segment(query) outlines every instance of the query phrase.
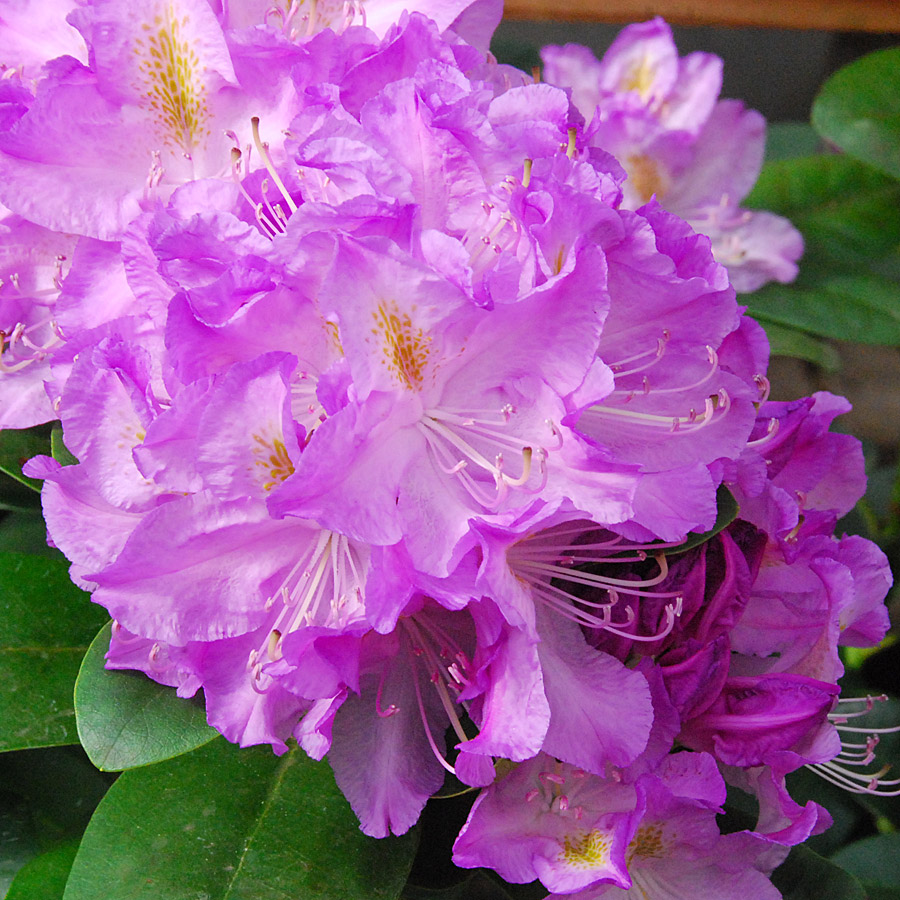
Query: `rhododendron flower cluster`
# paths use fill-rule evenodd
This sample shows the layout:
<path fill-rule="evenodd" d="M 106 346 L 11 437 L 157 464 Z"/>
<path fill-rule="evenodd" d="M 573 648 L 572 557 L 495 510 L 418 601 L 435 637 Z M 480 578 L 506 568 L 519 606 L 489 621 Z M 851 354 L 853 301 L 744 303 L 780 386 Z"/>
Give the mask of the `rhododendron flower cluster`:
<path fill-rule="evenodd" d="M 718 70 L 710 59 L 666 60 L 658 77 L 641 61 L 635 90 L 599 98 L 604 115 L 584 125 L 582 86 L 569 92 L 495 63 L 483 52 L 499 11 L 488 5 L 427 7 L 382 24 L 380 4 L 222 10 L 198 0 L 130 7 L 118 0 L 93 0 L 70 12 L 87 52 L 38 62 L 28 58 L 2 82 L 8 98 L 0 141 L 0 192 L 10 238 L 3 312 L 8 318 L 0 424 L 17 427 L 58 417 L 76 465 L 38 456 L 26 471 L 44 480 L 43 505 L 51 541 L 72 561 L 71 574 L 115 619 L 108 667 L 139 670 L 188 698 L 202 690 L 209 722 L 231 741 L 325 756 L 367 835 L 406 832 L 449 773 L 480 793 L 454 848 L 458 866 L 490 866 L 511 882 L 541 880 L 551 894 L 597 898 L 620 888 L 651 896 L 778 897 L 767 876 L 793 845 L 827 826 L 827 812 L 789 797 L 784 776 L 804 764 L 855 790 L 884 790 L 872 752 L 840 730 L 868 704 L 839 699 L 837 645 L 873 646 L 885 635 L 888 565 L 872 543 L 831 533 L 865 487 L 858 443 L 828 430 L 844 401 L 824 394 L 792 403 L 768 402 L 766 335 L 738 306 L 728 272 L 666 197 L 642 197 L 641 169 L 609 130 L 645 100 L 649 147 L 681 145 L 699 203 L 715 194 L 703 154 L 750 178 L 716 128 L 743 111 L 714 105 Z M 722 835 L 716 822 L 729 781 L 759 798 L 756 829 Z M 621 89 L 637 43 L 629 31 L 602 65 Z"/>

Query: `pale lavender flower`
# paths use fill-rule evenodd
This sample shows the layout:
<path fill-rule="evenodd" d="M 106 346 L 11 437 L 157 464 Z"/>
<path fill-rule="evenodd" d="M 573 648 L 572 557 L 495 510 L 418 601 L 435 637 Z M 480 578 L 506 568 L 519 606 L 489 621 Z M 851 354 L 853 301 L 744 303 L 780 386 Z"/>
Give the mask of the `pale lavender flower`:
<path fill-rule="evenodd" d="M 629 175 L 623 187 L 625 207 L 638 208 L 654 196 L 665 208 L 685 218 L 697 231 L 710 237 L 716 259 L 727 267 L 731 281 L 739 292 L 752 292 L 770 280 L 793 281 L 803 246 L 802 238 L 788 221 L 771 213 L 750 211 L 738 205 L 754 185 L 762 164 L 765 139 L 765 122 L 761 115 L 736 101 L 717 100 L 721 84 L 721 60 L 707 53 L 694 53 L 679 59 L 668 25 L 660 18 L 625 28 L 599 62 L 587 48 L 576 45 L 549 46 L 541 50 L 547 82 L 571 89 L 573 102 L 587 121 L 588 143 L 614 154 Z"/>
<path fill-rule="evenodd" d="M 711 757 L 705 754 L 683 752 L 667 756 L 653 772 L 629 779 L 627 771 L 602 779 L 543 755 L 515 768 L 480 795 L 454 847 L 454 861 L 460 866 L 489 866 L 510 882 L 526 882 L 538 877 L 554 898 L 565 896 L 586 900 L 613 895 L 663 899 L 690 894 L 722 900 L 733 897 L 735 888 L 756 900 L 776 900 L 780 895 L 756 865 L 768 845 L 752 834 L 721 835 L 714 819 L 725 798 L 724 784 Z"/>

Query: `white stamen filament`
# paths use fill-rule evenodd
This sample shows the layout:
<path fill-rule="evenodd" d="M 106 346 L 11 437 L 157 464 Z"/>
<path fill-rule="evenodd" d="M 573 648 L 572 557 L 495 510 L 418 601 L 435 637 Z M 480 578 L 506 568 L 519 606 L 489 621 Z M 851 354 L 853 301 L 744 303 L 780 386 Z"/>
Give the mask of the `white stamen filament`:
<path fill-rule="evenodd" d="M 682 611 L 683 599 L 680 592 L 647 590 L 665 581 L 669 573 L 667 558 L 659 550 L 659 545 L 626 544 L 618 534 L 607 540 L 590 540 L 591 536 L 599 537 L 603 530 L 588 522 L 562 524 L 523 539 L 507 551 L 507 562 L 516 577 L 530 586 L 534 597 L 555 612 L 581 625 L 606 631 L 634 640 L 650 642 L 662 639 L 670 633 Z M 642 600 L 671 600 L 664 608 L 665 622 L 660 631 L 651 635 L 642 635 L 623 630 L 633 625 L 636 617 L 632 606 L 625 607 L 625 622 L 617 622 L 612 619 L 613 608 L 619 603 L 621 593 Z M 652 577 L 630 580 L 573 568 L 577 565 L 618 564 L 640 563 L 647 559 L 647 550 L 656 550 L 654 557 L 660 571 Z M 605 591 L 607 599 L 599 601 L 583 598 L 580 587 L 588 587 Z M 572 542 L 573 536 L 586 538 L 583 544 Z"/>
<path fill-rule="evenodd" d="M 855 794 L 867 794 L 881 796 L 900 796 L 900 779 L 886 779 L 884 777 L 892 767 L 888 763 L 873 771 L 857 771 L 876 762 L 875 749 L 880 741 L 880 735 L 900 732 L 900 725 L 885 727 L 863 728 L 844 724 L 849 720 L 861 718 L 871 712 L 876 702 L 884 702 L 888 699 L 886 695 L 840 698 L 828 717 L 839 733 L 860 734 L 867 735 L 865 743 L 852 742 L 841 739 L 841 752 L 831 760 L 806 766 L 828 782 Z M 860 704 L 864 705 L 862 709 L 853 709 Z"/>
<path fill-rule="evenodd" d="M 503 200 L 492 202 L 485 200 L 480 203 L 484 216 L 484 220 L 475 222 L 461 238 L 461 242 L 469 253 L 469 266 L 480 275 L 493 266 L 504 251 L 515 247 L 519 236 L 519 225 L 507 209 Z M 508 189 L 507 183 L 503 182 L 499 187 Z M 498 202 L 503 211 L 498 212 Z"/>
<path fill-rule="evenodd" d="M 642 352 L 623 359 L 609 365 L 616 378 L 639 373 L 657 364 L 664 356 L 668 342 L 671 336 L 669 330 L 664 330 L 662 337 L 658 339 L 655 350 Z M 624 369 L 623 367 L 646 359 L 650 357 L 649 362 L 642 362 L 637 366 L 630 369 Z"/>
<path fill-rule="evenodd" d="M 274 166 L 268 152 L 268 145 L 261 141 L 259 131 L 259 118 L 255 116 L 251 118 L 251 125 L 254 143 L 266 168 L 270 174 L 274 183 L 278 188 L 292 213 L 296 211 L 298 207 L 291 196 Z"/>
<path fill-rule="evenodd" d="M 691 409 L 687 416 L 668 416 L 660 414 L 645 413 L 601 405 L 591 407 L 583 412 L 580 422 L 600 428 L 604 419 L 624 419 L 634 425 L 638 425 L 657 430 L 665 430 L 672 434 L 692 434 L 724 416 L 730 409 L 731 401 L 727 392 L 723 389 L 716 394 L 706 398 L 703 411 L 699 414 L 695 409 Z"/>
<path fill-rule="evenodd" d="M 778 434 L 780 427 L 779 420 L 773 418 L 769 420 L 767 427 L 766 434 L 761 438 L 748 442 L 746 446 L 757 448 L 764 445 L 769 442 Z"/>
<path fill-rule="evenodd" d="M 318 400 L 317 391 L 318 378 L 306 369 L 294 374 L 290 381 L 289 387 L 291 399 L 290 403 L 291 415 L 306 431 L 308 439 L 316 429 L 326 420 L 327 416 L 325 409 Z"/>
<path fill-rule="evenodd" d="M 0 373 L 10 374 L 22 370 L 35 362 L 43 360 L 49 353 L 63 342 L 63 338 L 55 321 L 49 316 L 27 326 L 22 322 L 17 323 L 9 333 L 0 330 Z M 36 343 L 28 333 L 49 326 L 53 336 L 44 344 Z M 4 361 L 5 355 L 11 361 Z"/>
<path fill-rule="evenodd" d="M 636 395 L 639 391 L 646 396 L 651 393 L 655 396 L 685 393 L 698 388 L 709 382 L 719 370 L 719 362 L 717 352 L 710 346 L 706 347 L 708 356 L 709 368 L 702 378 L 692 383 L 675 387 L 662 388 L 652 387 L 649 379 L 645 374 L 640 389 L 630 389 L 618 388 L 613 391 L 613 395 L 626 395 L 626 401 Z M 618 379 L 624 377 L 625 373 L 616 372 L 617 385 Z"/>
<path fill-rule="evenodd" d="M 416 621 L 414 617 L 403 617 L 398 626 L 404 631 L 411 654 L 412 678 L 421 720 L 432 753 L 443 768 L 455 775 L 455 770 L 440 751 L 432 734 L 424 704 L 415 660 L 420 659 L 424 665 L 426 676 L 435 689 L 450 724 L 460 742 L 464 743 L 469 740 L 463 728 L 456 708 L 458 704 L 465 710 L 467 705 L 450 697 L 450 688 L 457 693 L 469 680 L 464 671 L 469 665 L 468 657 L 448 634 L 436 623 L 427 618 Z M 398 710 L 393 704 L 381 709 L 381 697 L 384 678 L 383 672 L 376 699 L 376 711 L 380 717 L 389 717 Z M 445 646 L 438 653 L 434 645 L 435 641 Z"/>
<path fill-rule="evenodd" d="M 306 549 L 265 603 L 265 609 L 270 610 L 280 601 L 282 607 L 268 631 L 262 645 L 250 653 L 248 660 L 248 670 L 252 671 L 254 687 L 262 692 L 267 687 L 259 684 L 263 671 L 264 660 L 276 661 L 280 656 L 282 639 L 287 635 L 309 625 L 326 625 L 344 621 L 353 615 L 362 598 L 362 567 L 358 558 L 360 551 L 347 537 L 323 529 Z"/>
<path fill-rule="evenodd" d="M 548 476 L 546 462 L 547 452 L 543 447 L 524 445 L 520 437 L 495 429 L 508 424 L 512 410 L 504 406 L 495 420 L 462 416 L 454 412 L 430 409 L 426 411 L 418 426 L 432 452 L 437 467 L 446 474 L 457 478 L 475 502 L 489 509 L 500 507 L 510 489 L 519 489 L 531 493 L 539 492 L 545 485 Z M 519 476 L 506 473 L 503 449 L 512 449 L 521 455 L 522 466 Z M 492 477 L 494 484 L 493 496 L 487 493 L 483 482 L 476 480 L 469 471 L 470 466 L 482 470 Z M 496 449 L 493 463 L 472 441 Z M 558 430 L 548 421 L 552 436 L 558 436 Z M 533 478 L 535 461 L 538 465 L 538 479 Z"/>

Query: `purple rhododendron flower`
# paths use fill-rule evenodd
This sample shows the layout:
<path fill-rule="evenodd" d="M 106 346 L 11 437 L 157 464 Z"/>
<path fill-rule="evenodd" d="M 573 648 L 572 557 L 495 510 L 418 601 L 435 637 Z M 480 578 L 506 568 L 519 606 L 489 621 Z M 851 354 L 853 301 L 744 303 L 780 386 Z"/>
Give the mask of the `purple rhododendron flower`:
<path fill-rule="evenodd" d="M 548 83 L 571 89 L 572 101 L 588 122 L 586 136 L 590 145 L 614 154 L 629 175 L 623 186 L 625 205 L 635 209 L 654 197 L 667 209 L 685 218 L 697 231 L 710 237 L 716 259 L 727 267 L 732 284 L 740 292 L 752 292 L 771 280 L 790 282 L 797 276 L 797 261 L 803 250 L 802 237 L 786 219 L 767 212 L 743 209 L 739 205 L 756 181 L 762 164 L 766 127 L 762 116 L 736 101 L 720 100 L 722 60 L 708 53 L 694 53 L 679 59 L 668 25 L 659 18 L 624 29 L 600 61 L 582 45 L 548 46 L 542 49 L 543 77 Z"/>

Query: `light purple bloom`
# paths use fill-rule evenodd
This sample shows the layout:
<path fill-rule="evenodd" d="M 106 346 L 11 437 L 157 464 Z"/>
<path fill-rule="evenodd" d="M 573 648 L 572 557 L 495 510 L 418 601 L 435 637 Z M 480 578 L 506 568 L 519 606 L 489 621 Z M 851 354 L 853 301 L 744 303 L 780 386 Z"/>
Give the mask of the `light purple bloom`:
<path fill-rule="evenodd" d="M 44 379 L 49 378 L 50 355 L 62 342 L 56 306 L 65 272 L 70 268 L 75 238 L 51 232 L 7 212 L 0 220 L 3 248 L 0 252 L 0 330 L 3 336 L 0 351 L 0 428 L 22 428 L 52 420 L 56 415 L 44 390 Z"/>
<path fill-rule="evenodd" d="M 495 869 L 509 882 L 526 882 L 538 877 L 554 896 L 573 896 L 585 900 L 610 895 L 664 898 L 686 892 L 713 898 L 731 898 L 736 884 L 746 896 L 768 900 L 780 895 L 755 865 L 767 845 L 749 833 L 721 836 L 714 817 L 725 797 L 724 785 L 710 756 L 684 752 L 668 756 L 655 770 L 632 781 L 625 773 L 604 780 L 542 755 L 508 773 L 479 797 L 454 847 L 454 861 L 461 866 L 485 865 Z"/>
<path fill-rule="evenodd" d="M 707 53 L 694 53 L 679 59 L 668 25 L 660 18 L 625 28 L 599 62 L 585 46 L 545 47 L 542 51 L 545 81 L 571 89 L 573 102 L 587 121 L 588 143 L 613 154 L 625 168 L 624 205 L 636 209 L 654 197 L 667 209 L 685 218 L 695 229 L 711 238 L 715 258 L 727 267 L 734 287 L 740 292 L 754 291 L 770 280 L 788 282 L 797 276 L 796 262 L 803 250 L 803 239 L 788 221 L 771 213 L 742 209 L 739 205 L 757 179 L 763 158 L 766 126 L 762 116 L 735 101 L 718 101 L 721 79 L 721 60 Z"/>

